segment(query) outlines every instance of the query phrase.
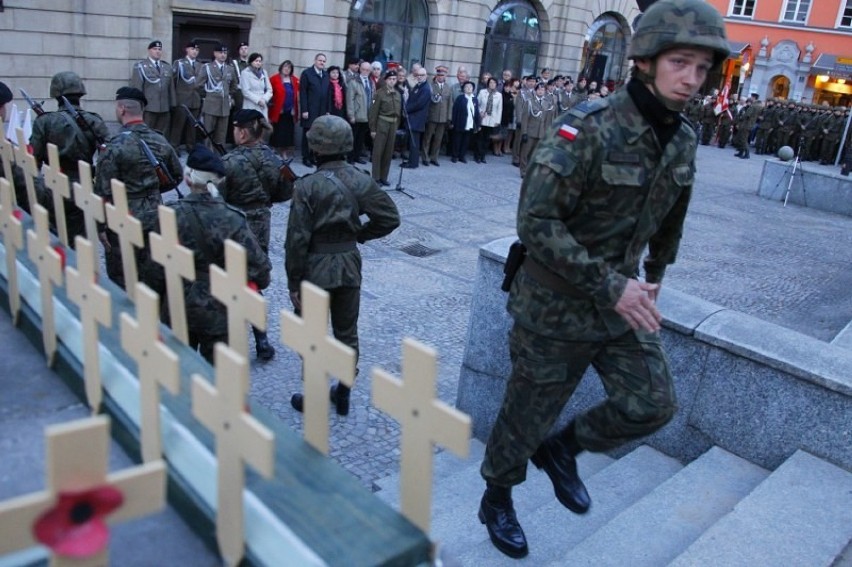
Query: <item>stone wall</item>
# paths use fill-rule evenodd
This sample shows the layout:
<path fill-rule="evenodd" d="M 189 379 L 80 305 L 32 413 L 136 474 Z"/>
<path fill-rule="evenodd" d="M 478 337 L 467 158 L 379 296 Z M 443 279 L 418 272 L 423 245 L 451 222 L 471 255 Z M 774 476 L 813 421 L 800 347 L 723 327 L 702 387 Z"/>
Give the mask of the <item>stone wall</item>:
<path fill-rule="evenodd" d="M 662 336 L 676 385 L 680 409 L 671 423 L 643 442 L 687 462 L 716 445 L 772 470 L 798 449 L 803 449 L 852 471 L 852 351 L 833 345 L 690 296 L 666 286 L 659 300 L 665 318 Z M 497 415 L 510 369 L 507 338 L 512 321 L 505 309 L 506 294 L 499 289 L 505 257 L 513 237 L 491 242 L 480 250 L 467 343 L 459 381 L 457 407 L 473 418 L 475 438 L 485 441 Z M 561 416 L 558 427 L 565 424 L 573 414 L 599 403 L 605 395 L 593 369 L 589 371 Z M 621 454 L 639 443 L 619 449 Z"/>

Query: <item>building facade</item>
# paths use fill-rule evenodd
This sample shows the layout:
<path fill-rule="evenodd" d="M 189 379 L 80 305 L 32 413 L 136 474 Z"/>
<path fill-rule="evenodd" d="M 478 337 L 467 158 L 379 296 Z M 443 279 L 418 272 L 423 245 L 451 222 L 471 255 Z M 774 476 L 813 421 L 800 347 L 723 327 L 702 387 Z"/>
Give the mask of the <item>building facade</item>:
<path fill-rule="evenodd" d="M 762 98 L 777 97 L 797 101 L 849 106 L 852 102 L 852 0 L 707 0 L 725 16 L 727 31 L 732 48 L 732 56 L 726 64 L 723 74 L 731 84 L 731 93 L 738 92 L 744 96 L 755 92 Z"/>
<path fill-rule="evenodd" d="M 312 64 L 316 52 L 327 53 L 329 64 L 343 65 L 347 54 L 370 60 L 395 61 L 407 67 L 416 62 L 424 64 L 431 72 L 437 64 L 449 65 L 452 73 L 460 65 L 466 66 L 474 78 L 483 70 L 497 73 L 510 68 L 516 75 L 540 72 L 544 68 L 576 77 L 582 73 L 602 84 L 618 85 L 626 79 L 629 67 L 626 51 L 631 33 L 630 23 L 640 14 L 635 0 L 464 0 L 153 0 L 145 3 L 122 0 L 4 0 L 0 6 L 0 56 L 5 61 L 2 79 L 17 93 L 21 87 L 40 99 L 47 98 L 50 77 L 59 70 L 75 70 L 85 81 L 89 92 L 85 106 L 111 119 L 113 93 L 127 83 L 133 62 L 147 57 L 146 47 L 153 38 L 164 42 L 163 61 L 181 58 L 187 41 L 194 40 L 201 45 L 200 60 L 211 59 L 213 45 L 221 43 L 231 46 L 233 58 L 240 41 L 248 41 L 251 50 L 263 54 L 268 72 L 275 73 L 280 62 L 289 58 L 298 71 Z"/>

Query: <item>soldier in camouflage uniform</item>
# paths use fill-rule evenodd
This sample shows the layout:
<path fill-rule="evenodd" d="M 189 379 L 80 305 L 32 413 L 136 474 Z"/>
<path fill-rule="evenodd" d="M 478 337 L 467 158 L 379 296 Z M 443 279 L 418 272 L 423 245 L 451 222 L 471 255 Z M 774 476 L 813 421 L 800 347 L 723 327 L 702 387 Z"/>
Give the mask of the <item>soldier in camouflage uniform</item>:
<path fill-rule="evenodd" d="M 810 161 L 814 160 L 816 153 L 815 149 L 818 145 L 820 133 L 820 124 L 822 116 L 820 113 L 820 108 L 816 105 L 808 105 L 802 135 L 802 145 L 799 157 L 800 161 Z"/>
<path fill-rule="evenodd" d="M 735 127 L 733 142 L 734 147 L 738 150 L 735 156 L 744 159 L 750 159 L 750 153 L 748 140 L 750 133 L 754 127 L 761 110 L 761 105 L 750 98 L 743 99 L 743 108 L 738 112 Z"/>
<path fill-rule="evenodd" d="M 78 159 L 92 165 L 94 154 L 110 134 L 102 118 L 97 114 L 80 109 L 80 99 L 87 93 L 84 84 L 76 73 L 66 71 L 55 74 L 52 78 L 50 86 L 50 96 L 57 101 L 58 108 L 57 112 L 48 112 L 36 118 L 34 122 L 30 141 L 38 166 L 48 162 L 48 144 L 55 144 L 58 150 L 62 172 L 68 176 L 70 182 L 80 182 Z M 85 221 L 83 213 L 76 205 L 73 198 L 65 198 L 64 203 L 68 237 L 72 246 L 77 235 L 85 236 Z M 77 123 L 75 116 L 66 109 L 61 99 L 64 96 L 89 125 L 89 129 Z M 53 217 L 52 201 L 49 207 Z"/>
<path fill-rule="evenodd" d="M 833 114 L 827 115 L 825 120 L 822 124 L 822 139 L 820 145 L 820 150 L 819 157 L 821 165 L 833 165 L 838 153 L 840 141 L 842 136 L 845 125 L 845 121 L 843 115 L 844 111 L 843 107 L 837 106 L 834 110 Z"/>
<path fill-rule="evenodd" d="M 527 459 L 549 475 L 560 503 L 579 514 L 588 510 L 591 500 L 577 472 L 575 456 L 583 450 L 606 451 L 656 431 L 671 419 L 676 409 L 673 382 L 659 336 L 661 317 L 655 303 L 667 264 L 674 262 L 692 189 L 697 138 L 679 114 L 707 77 L 730 54 L 721 15 L 704 0 L 658 0 L 641 17 L 628 53 L 635 62 L 632 80 L 612 96 L 583 104 L 560 116 L 536 150 L 521 189 L 516 228 L 528 254 L 511 286 L 508 308 L 515 321 L 510 340 L 513 368 L 500 411 L 488 441 L 481 471 L 487 485 L 478 514 L 496 548 L 512 558 L 528 554 L 526 539 L 513 509 L 511 487 L 525 481 Z M 609 397 L 602 404 L 573 418 L 567 428 L 548 438 L 551 428 L 589 365 L 595 367 Z M 637 280 L 640 256 L 648 244 L 644 282 Z"/>
<path fill-rule="evenodd" d="M 242 109 L 234 114 L 233 138 L 237 146 L 222 158 L 226 173 L 226 179 L 222 191 L 223 199 L 231 205 L 240 209 L 246 216 L 249 226 L 259 242 L 262 249 L 267 255 L 270 237 L 272 194 L 283 195 L 286 201 L 292 196 L 292 184 L 281 176 L 281 168 L 284 164 L 283 159 L 262 141 L 265 131 L 271 131 L 271 127 L 261 112 L 251 109 Z M 253 327 L 258 359 L 269 360 L 275 355 L 275 349 L 269 342 L 266 333 Z"/>
<path fill-rule="evenodd" d="M 225 266 L 225 241 L 230 239 L 244 247 L 246 254 L 248 279 L 261 289 L 267 288 L 270 282 L 271 265 L 267 256 L 249 227 L 244 213 L 213 194 L 217 184 L 221 184 L 226 170 L 220 158 L 199 143 L 188 157 L 183 179 L 191 191 L 185 198 L 167 205 L 175 210 L 179 242 L 193 251 L 196 280 L 183 282 L 190 346 L 197 348 L 205 359 L 212 363 L 215 343 L 228 341 L 226 307 L 210 294 L 210 265 Z M 162 295 L 166 292 L 163 269 L 146 255 L 148 259 L 140 273 L 142 281 Z M 146 237 L 151 231 L 160 232 L 157 210 L 149 210 L 139 215 Z"/>
<path fill-rule="evenodd" d="M 769 135 L 774 125 L 774 115 L 776 111 L 775 103 L 774 99 L 769 98 L 766 102 L 759 116 L 759 120 L 754 142 L 756 154 L 761 155 L 767 153 L 767 144 Z"/>
<path fill-rule="evenodd" d="M 6 172 L 2 160 L 0 160 L 0 177 L 4 177 L 14 185 L 16 201 L 18 206 L 29 213 L 30 211 L 26 189 L 26 182 L 24 173 L 21 167 L 13 162 L 11 166 L 12 172 Z M 0 81 L 0 117 L 6 124 L 7 116 L 7 112 L 6 105 L 13 100 L 13 94 L 8 86 L 4 83 Z M 5 136 L 5 132 L 0 132 L 0 136 Z"/>
<path fill-rule="evenodd" d="M 95 193 L 112 203 L 111 179 L 115 178 L 125 184 L 130 214 L 138 218 L 145 211 L 155 211 L 162 202 L 161 191 L 169 188 L 162 187 L 154 166 L 146 159 L 142 144 L 146 144 L 175 181 L 180 181 L 182 169 L 177 155 L 164 136 L 142 122 L 143 110 L 147 100 L 141 91 L 132 87 L 121 87 L 116 94 L 116 117 L 122 125 L 122 131 L 111 139 L 99 161 L 95 181 Z M 107 274 L 116 284 L 123 288 L 125 284 L 118 237 L 114 232 L 103 227 L 99 237 L 104 245 Z M 142 254 L 137 253 L 137 265 L 143 261 Z"/>
<path fill-rule="evenodd" d="M 711 97 L 703 105 L 700 112 L 701 134 L 701 145 L 709 145 L 716 131 L 717 117 L 715 113 L 716 99 Z"/>
<path fill-rule="evenodd" d="M 317 158 L 318 168 L 316 172 L 297 180 L 293 194 L 285 244 L 286 258 L 285 264 L 291 301 L 297 314 L 301 311 L 300 290 L 302 281 L 309 281 L 330 294 L 330 317 L 334 337 L 358 352 L 357 323 L 360 303 L 361 259 L 357 244 L 388 235 L 400 224 L 400 218 L 396 205 L 369 176 L 346 162 L 346 155 L 352 150 L 353 138 L 351 127 L 343 118 L 325 114 L 315 120 L 307 135 L 310 149 Z M 347 415 L 349 411 L 350 388 L 338 383 L 332 387 L 330 394 L 338 415 Z M 290 401 L 295 410 L 303 411 L 303 396 L 296 393 Z M 364 214 L 370 219 L 364 224 L 359 219 Z"/>

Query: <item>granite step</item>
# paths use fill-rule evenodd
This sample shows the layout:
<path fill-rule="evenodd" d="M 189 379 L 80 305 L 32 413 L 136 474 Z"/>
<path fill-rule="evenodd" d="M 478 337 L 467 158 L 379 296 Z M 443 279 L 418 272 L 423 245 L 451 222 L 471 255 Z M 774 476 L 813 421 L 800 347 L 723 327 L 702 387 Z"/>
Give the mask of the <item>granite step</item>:
<path fill-rule="evenodd" d="M 695 565 L 747 565 L 751 567 L 800 566 L 815 567 L 832 565 L 840 557 L 852 536 L 852 473 L 803 451 L 797 451 L 736 506 L 734 510 L 716 523 L 669 565 L 676 567 L 691 567 Z"/>
<path fill-rule="evenodd" d="M 518 517 L 527 537 L 531 553 L 525 558 L 520 560 L 509 558 L 496 550 L 488 539 L 485 528 L 478 521 L 464 528 L 469 532 L 476 532 L 482 536 L 480 543 L 468 548 L 457 545 L 458 539 L 470 540 L 470 534 L 459 533 L 446 539 L 448 549 L 456 555 L 462 565 L 473 566 L 548 565 L 554 558 L 564 556 L 567 551 L 584 540 L 619 514 L 684 468 L 678 461 L 648 446 L 641 446 L 590 477 L 583 473 L 584 480 L 592 499 L 592 506 L 587 514 L 577 515 L 564 508 L 553 496 L 552 487 L 548 482 L 545 489 L 548 501 L 530 513 L 523 509 L 524 497 L 519 493 L 515 499 Z"/>
<path fill-rule="evenodd" d="M 720 518 L 732 511 L 739 501 L 745 497 L 769 475 L 768 471 L 718 447 L 714 447 L 701 456 L 568 552 L 563 559 L 551 565 L 610 567 L 655 567 L 666 564 L 678 556 Z"/>

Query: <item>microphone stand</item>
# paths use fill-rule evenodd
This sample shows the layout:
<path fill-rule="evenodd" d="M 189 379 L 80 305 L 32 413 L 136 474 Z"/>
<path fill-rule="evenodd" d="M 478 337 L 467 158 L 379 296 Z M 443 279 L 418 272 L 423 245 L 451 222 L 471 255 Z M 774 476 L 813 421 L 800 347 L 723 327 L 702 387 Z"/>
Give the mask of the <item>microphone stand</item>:
<path fill-rule="evenodd" d="M 413 135 L 411 131 L 409 117 L 406 108 L 406 102 L 401 93 L 401 108 L 408 134 L 409 142 L 409 148 L 413 147 Z M 404 169 L 400 163 L 398 181 L 397 185 L 393 190 L 401 193 L 414 200 L 414 196 L 406 191 L 402 184 L 403 169 Z M 412 158 L 409 154 L 409 160 Z"/>

